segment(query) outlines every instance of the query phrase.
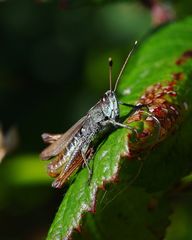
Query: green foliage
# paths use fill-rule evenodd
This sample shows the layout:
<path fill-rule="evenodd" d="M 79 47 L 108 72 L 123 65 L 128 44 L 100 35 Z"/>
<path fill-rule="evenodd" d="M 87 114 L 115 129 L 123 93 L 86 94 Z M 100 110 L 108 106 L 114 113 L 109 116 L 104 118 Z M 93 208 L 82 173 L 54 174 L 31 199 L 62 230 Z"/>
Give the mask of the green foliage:
<path fill-rule="evenodd" d="M 190 57 L 182 65 L 175 64 L 185 51 L 192 49 L 191 41 L 192 37 L 191 27 L 192 23 L 192 19 L 186 19 L 186 20 L 166 26 L 155 33 L 141 44 L 137 52 L 133 57 L 124 74 L 121 80 L 119 91 L 122 100 L 129 103 L 136 103 L 143 94 L 147 87 L 156 83 L 160 83 L 164 84 L 173 80 L 173 74 L 180 72 L 184 73 L 184 78 L 177 85 L 177 96 L 174 101 L 181 106 L 188 104 L 187 112 L 182 114 L 183 124 L 170 136 L 150 153 L 146 154 L 141 171 L 138 173 L 141 164 L 136 159 L 128 164 L 126 158 L 121 158 L 127 154 L 129 144 L 127 136 L 128 131 L 124 129 L 119 129 L 112 133 L 100 146 L 90 163 L 93 168 L 93 175 L 90 182 L 88 180 L 88 172 L 86 168 L 81 170 L 65 195 L 48 234 L 47 239 L 68 239 L 74 229 L 79 229 L 82 217 L 87 212 L 96 210 L 96 215 L 87 214 L 83 219 L 86 229 L 82 231 L 83 239 L 140 239 L 144 240 L 161 239 L 165 235 L 165 231 L 168 224 L 171 210 L 169 196 L 175 184 L 184 176 L 188 174 L 191 169 L 190 158 L 190 112 L 192 100 L 191 87 L 192 62 Z M 134 185 L 129 188 L 129 184 L 131 177 L 139 175 L 134 182 Z M 117 181 L 117 177 L 120 180 L 118 184 L 106 184 Z M 124 108 L 121 108 L 122 115 L 128 111 Z M 107 189 L 103 192 L 100 190 L 105 184 Z M 127 88 L 131 94 L 127 94 Z"/>
<path fill-rule="evenodd" d="M 42 183 L 46 183 L 50 181 L 46 173 L 42 174 L 42 169 L 45 165 L 44 163 L 39 161 L 39 157 L 36 155 L 29 155 L 25 154 L 27 155 L 22 155 L 12 158 L 10 158 L 8 163 L 4 166 L 4 164 L 1 168 L 1 173 L 2 179 L 3 181 L 7 181 L 12 185 L 22 185 L 35 184 L 35 182 Z M 6 173 L 6 175 L 9 175 L 9 179 L 3 174 Z"/>

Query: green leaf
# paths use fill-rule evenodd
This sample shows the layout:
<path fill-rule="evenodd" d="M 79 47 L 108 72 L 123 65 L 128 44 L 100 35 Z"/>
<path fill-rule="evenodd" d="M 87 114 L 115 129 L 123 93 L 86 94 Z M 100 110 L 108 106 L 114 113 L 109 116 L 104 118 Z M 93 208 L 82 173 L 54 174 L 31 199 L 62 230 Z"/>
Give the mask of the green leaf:
<path fill-rule="evenodd" d="M 167 107 L 169 114 L 159 118 L 160 124 L 160 137 L 158 137 L 156 123 L 149 125 L 145 111 L 140 111 L 136 115 L 140 116 L 140 120 L 135 120 L 132 116 L 126 120 L 137 127 L 139 133 L 149 132 L 148 137 L 134 137 L 134 133 L 124 129 L 119 129 L 113 132 L 99 147 L 94 157 L 90 162 L 93 168 L 93 175 L 89 183 L 88 178 L 88 172 L 86 168 L 81 170 L 65 195 L 49 231 L 47 238 L 51 240 L 69 239 L 74 229 L 78 230 L 83 221 L 87 228 L 81 232 L 84 239 L 154 239 L 161 239 L 165 234 L 166 227 L 169 223 L 170 208 L 169 203 L 169 189 L 191 170 L 190 158 L 190 112 L 192 100 L 191 88 L 192 64 L 192 33 L 191 29 L 192 19 L 189 18 L 183 21 L 171 24 L 154 33 L 140 45 L 138 51 L 134 54 L 123 75 L 119 88 L 119 93 L 122 101 L 134 104 L 142 101 L 141 98 L 149 87 L 156 88 L 156 83 L 160 84 L 160 90 L 155 90 L 157 94 L 172 84 L 176 97 L 167 91 L 161 99 L 166 100 Z M 121 110 L 122 116 L 128 111 L 123 106 Z M 143 161 L 138 161 L 141 157 L 145 156 Z M 177 110 L 170 111 L 173 106 Z M 128 156 L 133 161 L 127 161 Z M 86 212 L 96 212 L 94 215 Z M 151 106 L 156 110 L 156 105 Z M 117 184 L 106 184 L 117 182 Z M 153 148 L 158 142 L 158 146 Z M 105 187 L 105 192 L 101 191 Z M 132 187 L 129 186 L 132 181 Z"/>

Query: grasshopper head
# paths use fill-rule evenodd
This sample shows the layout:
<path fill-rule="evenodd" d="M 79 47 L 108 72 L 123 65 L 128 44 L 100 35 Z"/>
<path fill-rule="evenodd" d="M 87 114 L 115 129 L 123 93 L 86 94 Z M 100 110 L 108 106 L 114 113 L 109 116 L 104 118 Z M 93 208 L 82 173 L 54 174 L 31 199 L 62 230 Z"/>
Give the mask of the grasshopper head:
<path fill-rule="evenodd" d="M 119 117 L 119 108 L 116 96 L 114 92 L 110 90 L 106 92 L 103 97 L 101 101 L 102 102 L 101 107 L 102 105 L 102 110 L 105 116 L 110 119 L 115 119 Z"/>

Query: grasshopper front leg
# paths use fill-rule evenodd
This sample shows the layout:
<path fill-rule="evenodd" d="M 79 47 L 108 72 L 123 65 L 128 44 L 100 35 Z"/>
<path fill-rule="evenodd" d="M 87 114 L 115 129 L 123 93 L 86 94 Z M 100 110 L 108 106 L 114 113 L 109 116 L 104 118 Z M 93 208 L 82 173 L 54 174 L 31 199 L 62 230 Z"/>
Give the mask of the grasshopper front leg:
<path fill-rule="evenodd" d="M 154 114 L 150 112 L 149 107 L 145 104 L 141 104 L 135 105 L 124 103 L 119 101 L 118 103 L 124 106 L 131 107 L 133 108 L 131 110 L 126 117 L 129 117 L 133 115 L 136 111 L 144 109 L 143 112 L 145 113 L 155 121 L 158 127 L 158 138 L 160 134 L 161 125 L 160 122 L 156 116 L 154 116 Z"/>
<path fill-rule="evenodd" d="M 128 125 L 124 124 L 121 123 L 116 121 L 113 119 L 109 119 L 107 120 L 100 123 L 100 124 L 104 126 L 111 124 L 111 125 L 119 127 L 128 129 L 134 132 L 135 132 L 136 136 L 138 134 L 136 129 Z"/>
<path fill-rule="evenodd" d="M 90 176 L 92 173 L 92 172 L 88 164 L 88 159 L 87 159 L 85 154 L 82 150 L 81 153 L 84 163 L 88 170 Z"/>

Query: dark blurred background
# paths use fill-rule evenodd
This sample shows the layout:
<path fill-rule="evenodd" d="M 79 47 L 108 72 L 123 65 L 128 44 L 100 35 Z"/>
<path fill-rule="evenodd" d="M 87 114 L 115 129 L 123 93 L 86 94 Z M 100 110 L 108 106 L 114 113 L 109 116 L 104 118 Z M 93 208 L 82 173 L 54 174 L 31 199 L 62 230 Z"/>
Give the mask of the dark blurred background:
<path fill-rule="evenodd" d="M 44 239 L 57 209 L 62 199 L 65 189 L 55 190 L 50 187 L 51 180 L 46 173 L 46 163 L 39 160 L 39 154 L 45 146 L 40 137 L 43 132 L 61 133 L 65 131 L 81 117 L 101 96 L 109 87 L 108 76 L 108 56 L 114 59 L 113 78 L 114 81 L 126 56 L 135 40 L 141 41 L 156 28 L 170 20 L 180 19 L 192 13 L 192 2 L 187 0 L 183 1 L 134 1 L 76 0 L 72 1 L 68 0 L 53 1 L 39 0 L 0 0 L 0 121 L 1 125 L 0 148 L 0 157 L 2 161 L 0 171 L 0 239 L 6 240 L 29 239 L 37 240 Z M 169 239 L 174 239 L 174 230 Z"/>

